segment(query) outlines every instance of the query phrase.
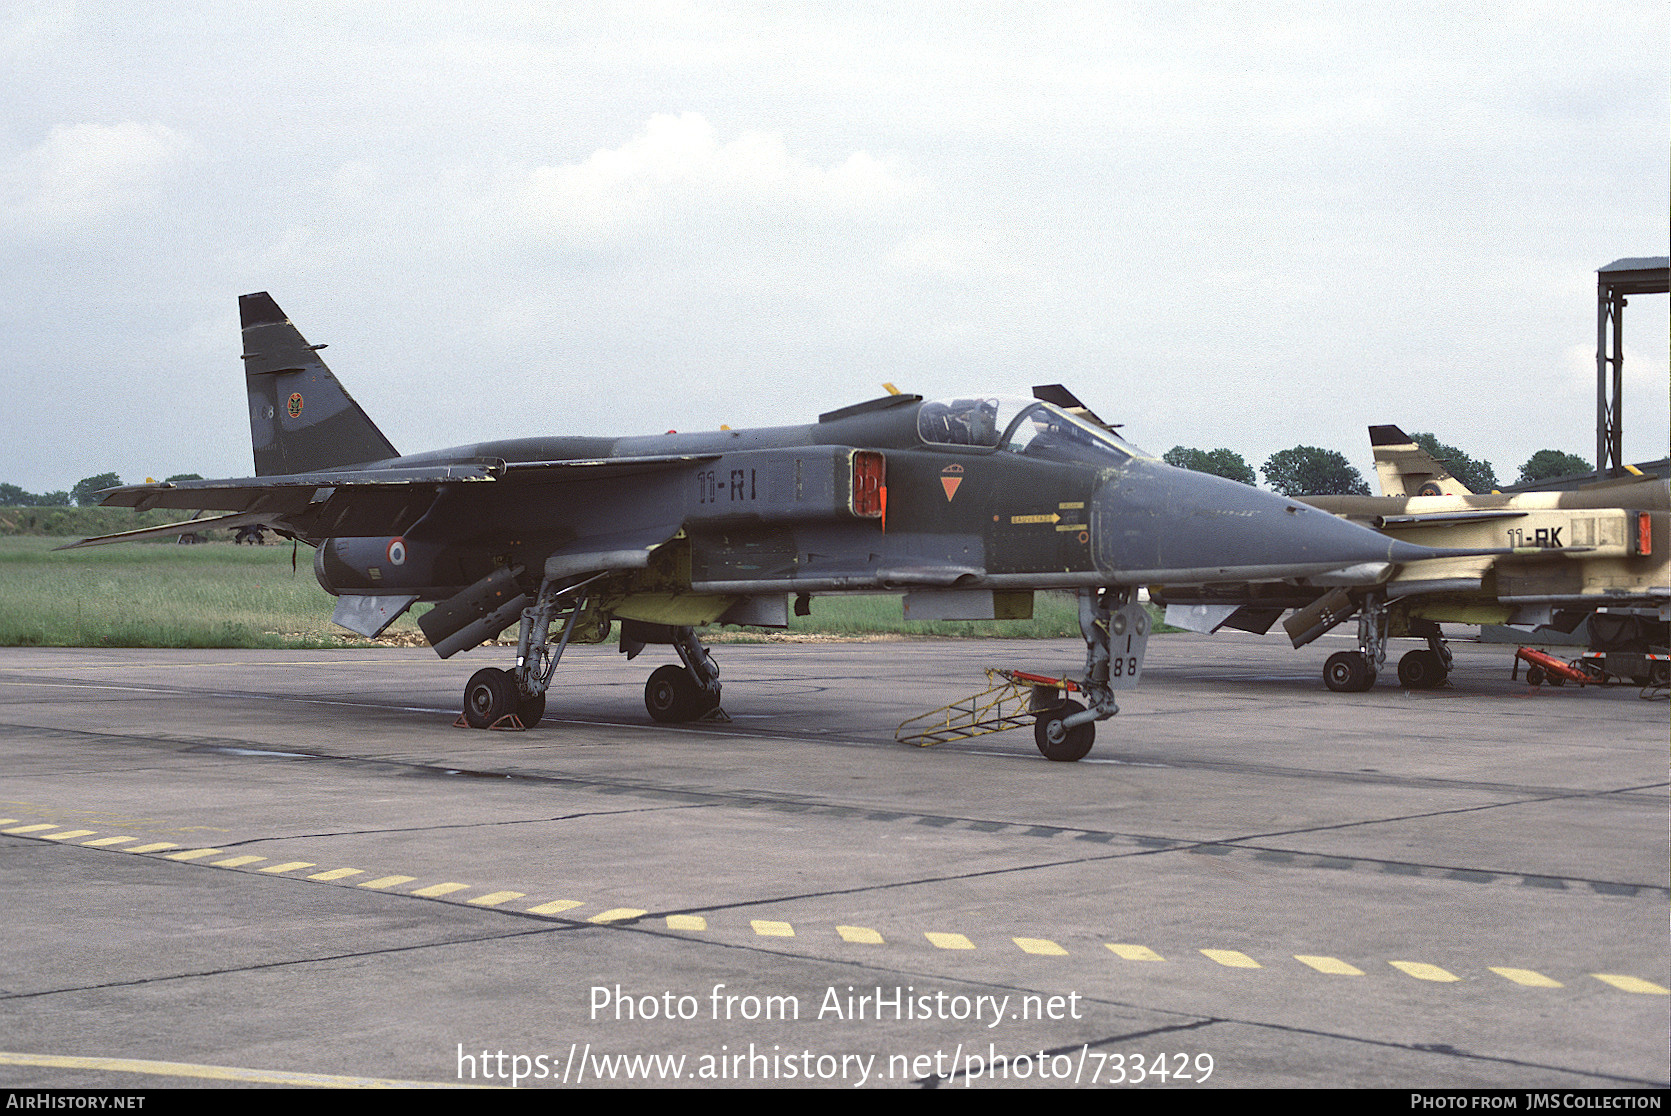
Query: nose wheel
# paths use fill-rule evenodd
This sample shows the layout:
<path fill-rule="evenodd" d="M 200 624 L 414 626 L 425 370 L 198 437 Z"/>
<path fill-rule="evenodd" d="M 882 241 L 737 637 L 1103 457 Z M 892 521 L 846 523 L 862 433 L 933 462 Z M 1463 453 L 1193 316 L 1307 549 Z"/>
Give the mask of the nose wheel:
<path fill-rule="evenodd" d="M 1063 725 L 1066 718 L 1085 712 L 1085 706 L 1073 701 L 1067 701 L 1060 706 L 1039 714 L 1034 723 L 1035 742 L 1038 749 L 1047 759 L 1056 762 L 1076 762 L 1084 757 L 1092 748 L 1095 736 L 1095 722 L 1085 722 L 1070 727 Z"/>

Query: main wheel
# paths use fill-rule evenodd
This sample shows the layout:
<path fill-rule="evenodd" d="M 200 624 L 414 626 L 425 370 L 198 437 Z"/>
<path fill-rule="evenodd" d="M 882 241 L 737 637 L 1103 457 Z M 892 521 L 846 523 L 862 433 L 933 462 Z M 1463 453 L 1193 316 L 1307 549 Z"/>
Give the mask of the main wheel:
<path fill-rule="evenodd" d="M 1329 689 L 1338 692 L 1359 692 L 1368 690 L 1374 683 L 1376 674 L 1370 667 L 1367 657 L 1362 652 L 1342 651 L 1330 656 L 1324 667 L 1324 680 Z"/>
<path fill-rule="evenodd" d="M 542 693 L 534 698 L 524 698 L 518 701 L 516 708 L 516 714 L 524 728 L 530 729 L 536 726 L 543 717 L 546 706 L 546 694 Z"/>
<path fill-rule="evenodd" d="M 475 673 L 468 683 L 464 697 L 464 716 L 469 725 L 476 728 L 487 728 L 504 716 L 516 710 L 519 696 L 514 679 L 505 671 L 495 668 L 486 668 Z"/>
<path fill-rule="evenodd" d="M 702 709 L 704 694 L 683 666 L 665 665 L 654 671 L 647 682 L 645 690 L 645 703 L 647 711 L 654 720 L 665 723 L 677 723 L 693 720 L 707 710 Z"/>
<path fill-rule="evenodd" d="M 1399 684 L 1409 689 L 1431 689 L 1442 685 L 1448 673 L 1439 654 L 1430 649 L 1412 651 L 1402 657 L 1398 665 Z"/>
<path fill-rule="evenodd" d="M 1035 742 L 1040 752 L 1049 760 L 1057 762 L 1075 762 L 1083 758 L 1093 746 L 1095 731 L 1094 722 L 1088 722 L 1066 729 L 1061 722 L 1069 715 L 1085 712 L 1085 707 L 1076 702 L 1070 701 L 1040 713 L 1035 720 Z"/>

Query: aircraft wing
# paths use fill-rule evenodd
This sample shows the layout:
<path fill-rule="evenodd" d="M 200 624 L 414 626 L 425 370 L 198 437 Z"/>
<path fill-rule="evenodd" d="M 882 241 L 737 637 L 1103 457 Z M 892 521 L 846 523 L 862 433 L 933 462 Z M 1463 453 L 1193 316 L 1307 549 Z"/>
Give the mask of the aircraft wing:
<path fill-rule="evenodd" d="M 263 512 L 250 513 L 238 513 L 206 519 L 196 519 L 178 523 L 87 538 L 53 549 L 61 550 L 138 541 L 154 538 L 162 538 L 210 528 L 219 529 L 235 529 L 246 526 L 269 524 L 273 517 Z"/>
<path fill-rule="evenodd" d="M 509 462 L 494 458 L 439 463 L 325 470 L 286 475 L 195 481 L 163 482 L 119 487 L 102 492 L 102 506 L 127 506 L 142 511 L 158 508 L 226 511 L 234 514 L 185 526 L 172 525 L 81 540 L 64 549 L 158 537 L 206 526 L 228 528 L 259 523 L 306 538 L 398 535 L 409 529 L 433 504 L 443 488 L 457 493 L 459 486 L 484 486 L 484 492 L 506 485 L 582 482 L 680 468 L 714 459 L 718 455 L 662 455 L 575 460 Z"/>

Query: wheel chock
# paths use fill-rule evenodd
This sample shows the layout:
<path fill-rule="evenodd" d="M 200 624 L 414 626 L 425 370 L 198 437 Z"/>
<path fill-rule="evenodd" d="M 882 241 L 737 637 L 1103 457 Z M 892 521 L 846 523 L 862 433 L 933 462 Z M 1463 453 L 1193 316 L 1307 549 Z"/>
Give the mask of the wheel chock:
<path fill-rule="evenodd" d="M 490 730 L 523 732 L 528 730 L 515 713 L 507 713 L 486 727 Z M 471 728 L 462 712 L 454 722 L 452 728 Z"/>

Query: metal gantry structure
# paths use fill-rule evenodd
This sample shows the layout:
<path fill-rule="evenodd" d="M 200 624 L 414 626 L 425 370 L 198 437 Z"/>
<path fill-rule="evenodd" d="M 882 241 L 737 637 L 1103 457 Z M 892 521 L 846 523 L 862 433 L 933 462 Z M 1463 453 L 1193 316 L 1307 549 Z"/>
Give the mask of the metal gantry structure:
<path fill-rule="evenodd" d="M 1628 295 L 1671 293 L 1671 257 L 1622 258 L 1598 269 L 1596 473 L 1598 480 L 1622 472 L 1625 465 L 1622 454 L 1622 381 L 1623 359 L 1622 318 Z"/>

